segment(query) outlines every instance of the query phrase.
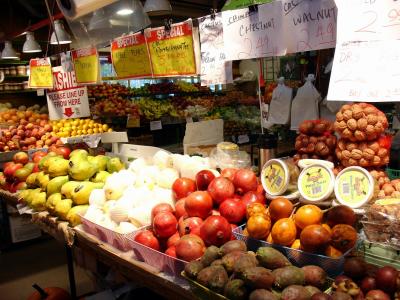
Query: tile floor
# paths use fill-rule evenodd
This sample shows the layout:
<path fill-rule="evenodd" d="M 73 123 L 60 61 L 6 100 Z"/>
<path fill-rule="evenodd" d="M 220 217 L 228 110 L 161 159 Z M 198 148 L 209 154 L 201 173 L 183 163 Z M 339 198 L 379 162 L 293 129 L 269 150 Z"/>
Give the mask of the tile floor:
<path fill-rule="evenodd" d="M 69 290 L 68 277 L 65 252 L 64 247 L 58 242 L 53 239 L 42 241 L 27 246 L 0 253 L 0 300 L 26 300 L 32 291 L 31 284 L 36 283 L 42 287 L 57 286 Z M 82 295 L 87 293 L 93 291 L 93 286 L 87 272 L 81 268 L 75 267 L 75 275 L 78 295 Z"/>

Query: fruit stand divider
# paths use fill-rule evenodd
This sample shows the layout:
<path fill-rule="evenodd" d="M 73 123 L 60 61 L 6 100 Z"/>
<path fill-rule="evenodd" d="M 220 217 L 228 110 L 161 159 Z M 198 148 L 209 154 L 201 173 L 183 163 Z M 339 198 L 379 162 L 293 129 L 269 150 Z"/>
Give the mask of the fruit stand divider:
<path fill-rule="evenodd" d="M 81 250 L 124 275 L 127 279 L 140 284 L 150 289 L 168 299 L 173 299 L 192 300 L 196 298 L 190 290 L 187 282 L 179 278 L 173 278 L 162 273 L 143 262 L 138 261 L 126 255 L 122 252 L 104 243 L 97 238 L 81 230 L 79 226 L 75 228 L 68 227 L 68 222 L 56 220 L 58 219 L 51 216 L 46 212 L 34 213 L 31 218 L 32 223 L 38 225 L 40 229 L 47 233 L 61 243 L 65 244 L 70 290 L 73 299 L 77 299 L 75 278 L 74 273 L 74 261 L 72 251 L 74 247 Z M 15 194 L 0 190 L 0 198 L 10 205 L 16 207 L 18 200 Z"/>

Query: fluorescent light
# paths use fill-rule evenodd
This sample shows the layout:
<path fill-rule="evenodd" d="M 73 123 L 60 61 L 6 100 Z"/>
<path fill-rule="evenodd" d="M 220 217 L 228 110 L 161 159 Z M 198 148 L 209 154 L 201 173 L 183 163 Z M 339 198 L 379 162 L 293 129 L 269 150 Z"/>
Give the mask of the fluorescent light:
<path fill-rule="evenodd" d="M 50 42 L 52 45 L 63 44 L 68 44 L 72 42 L 70 35 L 67 33 L 61 20 L 55 20 L 54 23 L 54 30 L 51 36 Z M 57 37 L 56 35 L 55 33 L 57 33 Z M 58 42 L 57 40 L 58 37 Z"/>
<path fill-rule="evenodd" d="M 117 12 L 118 15 L 122 16 L 131 15 L 133 12 L 133 10 L 128 8 L 124 8 L 118 11 Z"/>
<path fill-rule="evenodd" d="M 35 53 L 40 52 L 42 51 L 40 46 L 36 40 L 35 39 L 33 32 L 26 32 L 26 40 L 23 46 L 23 53 Z"/>
<path fill-rule="evenodd" d="M 19 59 L 19 58 L 15 50 L 13 49 L 12 44 L 10 41 L 5 41 L 5 44 L 4 48 L 2 52 L 1 59 Z"/>

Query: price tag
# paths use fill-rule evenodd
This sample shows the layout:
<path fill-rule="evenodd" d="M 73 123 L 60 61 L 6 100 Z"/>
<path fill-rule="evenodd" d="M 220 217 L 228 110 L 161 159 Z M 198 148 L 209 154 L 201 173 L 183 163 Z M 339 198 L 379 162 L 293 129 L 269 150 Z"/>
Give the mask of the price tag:
<path fill-rule="evenodd" d="M 39 89 L 48 88 L 53 88 L 53 79 L 51 65 L 49 58 L 40 58 L 36 59 L 31 59 L 29 66 L 30 70 L 29 75 L 29 87 L 32 88 L 41 88 Z"/>
<path fill-rule="evenodd" d="M 37 89 L 37 96 L 44 96 L 45 92 L 44 93 L 44 89 Z"/>
<path fill-rule="evenodd" d="M 118 78 L 122 79 L 126 78 L 147 77 L 152 76 L 150 61 L 145 38 L 143 34 L 139 32 L 139 33 L 121 37 L 113 41 L 111 45 L 111 54 L 113 66 Z"/>
<path fill-rule="evenodd" d="M 191 117 L 186 117 L 186 123 L 193 123 L 193 118 Z"/>
<path fill-rule="evenodd" d="M 128 115 L 127 119 L 127 123 L 126 127 L 129 128 L 135 128 L 140 127 L 140 118 L 136 117 L 137 116 Z"/>
<path fill-rule="evenodd" d="M 154 121 L 150 122 L 150 129 L 151 131 L 160 130 L 162 129 L 162 123 L 159 119 L 159 121 Z"/>
<path fill-rule="evenodd" d="M 249 138 L 250 137 L 246 134 L 247 135 L 239 135 L 237 141 L 238 144 L 242 144 L 247 143 L 250 141 Z"/>
<path fill-rule="evenodd" d="M 72 55 L 74 68 L 76 76 L 76 82 L 79 84 L 90 84 L 97 83 L 100 77 L 99 70 L 100 72 L 99 66 L 99 62 L 97 49 L 94 46 L 89 48 L 85 48 L 71 51 Z"/>
<path fill-rule="evenodd" d="M 160 27 L 146 30 L 146 41 L 147 41 L 152 64 L 153 76 L 193 75 L 196 74 L 196 63 L 193 44 L 193 34 L 191 21 L 181 23 L 173 24 L 168 32 L 164 27 Z"/>

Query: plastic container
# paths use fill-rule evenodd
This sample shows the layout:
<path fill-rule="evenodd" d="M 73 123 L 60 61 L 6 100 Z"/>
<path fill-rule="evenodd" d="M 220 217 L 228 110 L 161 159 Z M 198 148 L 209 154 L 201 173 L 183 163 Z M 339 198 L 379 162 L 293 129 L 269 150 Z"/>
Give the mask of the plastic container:
<path fill-rule="evenodd" d="M 138 259 L 152 266 L 158 270 L 169 274 L 175 276 L 179 276 L 184 269 L 187 262 L 167 255 L 166 254 L 148 247 L 135 241 L 134 238 L 141 230 L 151 229 L 151 226 L 146 226 L 140 230 L 136 231 L 134 235 L 130 235 L 128 238 L 128 242 L 129 246 L 133 251 L 136 259 Z"/>
<path fill-rule="evenodd" d="M 299 168 L 303 169 L 309 166 L 317 164 L 322 165 L 332 170 L 334 169 L 334 165 L 332 162 L 323 160 L 315 159 L 302 159 L 298 161 L 298 164 Z"/>
<path fill-rule="evenodd" d="M 124 234 L 119 233 L 114 231 L 92 222 L 81 215 L 81 221 L 85 232 L 89 233 L 97 237 L 101 240 L 122 251 L 127 251 L 131 250 L 131 246 L 129 240 L 130 237 L 134 237 L 135 233 L 142 229 L 142 228 L 136 230 L 130 233 Z"/>
<path fill-rule="evenodd" d="M 261 174 L 261 179 L 263 187 L 267 194 L 271 196 L 279 196 L 285 194 L 289 194 L 293 193 L 297 191 L 297 182 L 300 171 L 291 158 L 286 159 L 272 159 L 267 162 L 263 167 Z"/>
<path fill-rule="evenodd" d="M 343 169 L 338 175 L 336 179 L 334 189 L 336 198 L 340 204 L 346 205 L 352 208 L 359 208 L 363 206 L 369 202 L 372 198 L 374 193 L 375 182 L 373 178 L 367 170 L 360 167 L 354 166 Z"/>
<path fill-rule="evenodd" d="M 392 180 L 400 178 L 400 170 L 393 169 L 387 168 L 386 169 L 386 173 L 387 173 L 389 178 L 391 179 L 389 180 Z"/>
<path fill-rule="evenodd" d="M 300 193 L 302 198 L 308 201 L 313 202 L 322 202 L 327 199 L 332 195 L 334 188 L 335 177 L 331 169 L 322 164 L 313 164 L 303 169 L 299 177 L 298 182 L 298 189 Z"/>
<path fill-rule="evenodd" d="M 236 239 L 244 241 L 246 243 L 248 250 L 252 251 L 256 251 L 260 247 L 270 247 L 274 248 L 284 254 L 291 262 L 293 264 L 299 267 L 307 265 L 315 265 L 319 266 L 325 270 L 330 277 L 335 277 L 343 272 L 343 266 L 345 258 L 353 249 L 351 249 L 346 252 L 339 258 L 333 258 L 326 256 L 318 254 L 311 253 L 300 250 L 278 245 L 269 243 L 265 241 L 252 238 L 244 235 L 243 231 L 246 225 L 245 224 L 236 228 L 232 231 Z"/>
<path fill-rule="evenodd" d="M 385 266 L 390 265 L 397 269 L 400 269 L 400 253 L 397 249 L 393 249 L 392 247 L 385 245 L 375 243 L 371 243 L 365 240 L 360 246 L 358 250 L 364 254 L 365 260 L 369 263 L 379 266 Z"/>

